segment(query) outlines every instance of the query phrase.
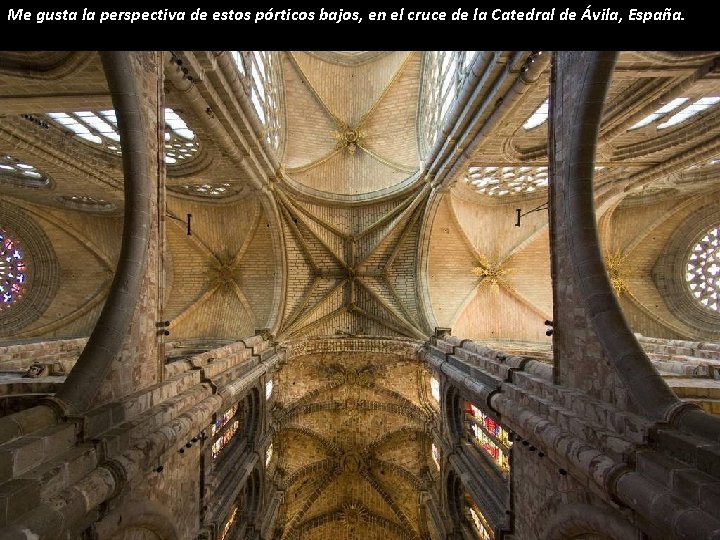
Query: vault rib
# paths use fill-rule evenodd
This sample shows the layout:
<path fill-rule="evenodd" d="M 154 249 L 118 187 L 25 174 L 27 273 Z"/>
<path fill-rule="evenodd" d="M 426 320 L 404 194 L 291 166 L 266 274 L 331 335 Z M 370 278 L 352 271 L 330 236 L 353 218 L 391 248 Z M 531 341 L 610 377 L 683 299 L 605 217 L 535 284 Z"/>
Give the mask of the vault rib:
<path fill-rule="evenodd" d="M 321 219 L 308 211 L 308 210 L 301 206 L 296 204 L 289 199 L 285 193 L 280 192 L 280 197 L 285 205 L 292 208 L 308 217 L 308 218 L 334 234 L 345 240 L 349 238 L 349 235 L 332 226 L 329 222 Z"/>
<path fill-rule="evenodd" d="M 99 248 L 86 237 L 74 228 L 71 224 L 64 220 L 58 218 L 50 213 L 42 213 L 38 211 L 33 207 L 24 201 L 18 200 L 13 200 L 12 203 L 36 217 L 54 225 L 67 233 L 86 247 L 90 253 L 98 259 L 108 270 L 115 271 L 115 264 L 111 262 L 109 258 L 103 254 Z"/>
<path fill-rule="evenodd" d="M 372 472 L 368 470 L 361 470 L 360 473 L 368 482 L 380 495 L 390 507 L 403 525 L 403 526 L 414 533 L 419 540 L 419 537 L 412 526 L 411 522 L 395 501 L 384 488 L 376 478 Z"/>
<path fill-rule="evenodd" d="M 392 471 L 404 480 L 416 490 L 422 490 L 426 488 L 426 483 L 409 471 L 400 465 L 377 458 L 372 458 L 371 463 L 375 466 L 388 469 Z"/>
<path fill-rule="evenodd" d="M 245 237 L 242 244 L 230 263 L 230 268 L 237 268 L 244 255 L 245 254 L 257 231 L 260 222 L 261 214 L 259 205 L 255 203 L 253 210 L 252 224 Z"/>
<path fill-rule="evenodd" d="M 53 331 L 82 317 L 104 301 L 106 296 L 110 289 L 111 280 L 108 280 L 103 287 L 99 288 L 90 300 L 86 301 L 82 306 L 61 318 L 53 321 L 44 325 L 17 333 L 17 337 L 22 338 L 42 335 L 47 332 Z"/>
<path fill-rule="evenodd" d="M 411 322 L 405 319 L 402 315 L 397 313 L 395 309 L 391 306 L 389 304 L 361 279 L 357 280 L 364 290 L 368 292 L 376 302 L 380 304 L 384 310 L 391 314 L 406 330 L 411 332 L 416 337 L 421 336 L 423 339 L 426 335 Z"/>
<path fill-rule="evenodd" d="M 342 257 L 338 256 L 330 246 L 321 238 L 305 225 L 305 227 L 308 232 L 328 253 L 341 267 L 347 269 L 347 264 Z M 290 216 L 290 220 L 295 226 L 294 218 L 298 218 L 300 213 L 295 206 L 288 202 L 284 195 L 279 195 L 283 202 L 282 206 Z M 322 226 L 324 224 L 316 219 L 314 220 Z M 295 228 L 299 231 L 298 227 Z"/>
<path fill-rule="evenodd" d="M 235 279 L 231 279 L 230 283 L 235 294 L 241 304 L 243 308 L 248 314 L 251 318 L 256 319 L 255 314 L 250 304 L 241 289 L 239 285 Z"/>
<path fill-rule="evenodd" d="M 337 475 L 337 471 L 334 469 L 324 475 L 314 490 L 306 500 L 296 514 L 292 516 L 287 523 L 285 532 L 281 538 L 291 538 L 296 527 L 300 522 L 300 520 Z"/>
<path fill-rule="evenodd" d="M 302 467 L 293 473 L 282 482 L 279 485 L 285 490 L 289 489 L 292 485 L 305 476 L 312 474 L 317 474 L 323 472 L 328 472 L 336 466 L 336 459 L 328 458 L 311 463 Z"/>
<path fill-rule="evenodd" d="M 200 305 L 208 300 L 213 294 L 219 290 L 221 283 L 219 282 L 210 282 L 209 287 L 198 299 L 193 302 L 181 312 L 173 318 L 173 326 L 175 327 L 196 310 L 199 309 Z"/>
<path fill-rule="evenodd" d="M 202 239 L 196 234 L 194 233 L 190 235 L 187 235 L 190 242 L 194 244 L 216 267 L 220 267 L 222 264 L 218 257 Z M 185 230 L 186 222 L 169 211 L 167 215 L 173 219 L 169 220 L 174 226 Z"/>
<path fill-rule="evenodd" d="M 352 310 L 360 315 L 365 317 L 384 326 L 390 330 L 406 337 L 420 338 L 424 337 L 424 335 L 419 333 L 411 327 L 407 328 L 403 325 L 396 324 L 392 321 L 386 319 L 375 315 L 358 306 L 354 306 Z"/>
<path fill-rule="evenodd" d="M 296 328 L 291 331 L 288 331 L 288 336 L 293 336 L 298 334 L 302 330 L 306 331 L 310 331 L 320 326 L 330 320 L 348 311 L 347 307 L 343 305 L 339 307 L 333 311 L 306 325 Z"/>
<path fill-rule="evenodd" d="M 322 320 L 341 309 L 345 308 L 345 305 L 342 305 L 330 313 L 307 325 L 303 326 L 303 322 L 307 320 L 310 316 L 315 311 L 345 285 L 348 280 L 347 279 L 343 279 L 338 282 L 316 302 L 314 306 L 301 313 L 299 312 L 291 324 L 286 326 L 284 331 L 294 334 L 300 329 L 307 328 L 315 322 Z"/>

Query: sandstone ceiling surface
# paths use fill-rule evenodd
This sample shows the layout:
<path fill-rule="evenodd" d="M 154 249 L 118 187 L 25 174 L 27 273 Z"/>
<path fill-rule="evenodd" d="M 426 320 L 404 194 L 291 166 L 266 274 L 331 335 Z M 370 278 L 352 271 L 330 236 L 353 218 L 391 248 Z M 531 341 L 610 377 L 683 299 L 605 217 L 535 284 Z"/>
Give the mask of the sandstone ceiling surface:
<path fill-rule="evenodd" d="M 208 339 L 237 340 L 266 329 L 291 352 L 277 377 L 272 420 L 276 433 L 271 484 L 286 492 L 279 535 L 289 538 L 420 538 L 427 532 L 417 502 L 434 474 L 426 422 L 436 405 L 429 397 L 429 378 L 415 358 L 415 347 L 438 327 L 450 327 L 455 335 L 498 343 L 511 339 L 516 350 L 550 349 L 544 321 L 554 318 L 546 211 L 529 212 L 547 202 L 547 123 L 523 127 L 547 99 L 549 68 L 540 58 L 532 79 L 522 79 L 531 52 L 482 53 L 473 108 L 458 112 L 457 123 L 465 122 L 444 158 L 457 164 L 446 177 L 436 177 L 422 130 L 424 52 L 295 51 L 277 54 L 282 124 L 276 148 L 266 145 L 263 128 L 252 115 L 250 91 L 228 53 L 186 52 L 158 55 L 165 75 L 164 88 L 143 88 L 142 92 L 158 92 L 194 133 L 195 157 L 167 166 L 163 181 L 162 302 L 173 340 L 188 341 Z M 627 319 L 641 333 L 672 338 L 698 335 L 696 329 L 664 301 L 657 261 L 667 256 L 665 243 L 690 223 L 720 201 L 720 111 L 710 108 L 691 123 L 659 129 L 658 122 L 633 127 L 670 99 L 720 95 L 720 77 L 712 54 L 628 53 L 620 53 L 600 129 L 595 186 L 599 229 Z M 51 180 L 46 187 L 0 181 L 4 203 L 38 223 L 55 251 L 59 290 L 43 316 L 11 332 L 13 339 L 88 336 L 106 296 L 119 251 L 123 203 L 121 157 L 82 140 L 47 119 L 47 112 L 103 111 L 113 107 L 97 53 L 10 54 L 4 64 L 33 77 L 4 76 L 0 91 L 0 153 L 31 165 Z M 517 209 L 526 214 L 516 227 Z"/>

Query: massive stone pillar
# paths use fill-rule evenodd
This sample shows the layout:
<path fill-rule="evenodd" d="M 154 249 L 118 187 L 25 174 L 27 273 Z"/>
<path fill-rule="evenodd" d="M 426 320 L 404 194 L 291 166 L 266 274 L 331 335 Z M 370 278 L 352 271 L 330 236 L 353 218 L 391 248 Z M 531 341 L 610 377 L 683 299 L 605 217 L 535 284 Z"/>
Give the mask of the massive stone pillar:
<path fill-rule="evenodd" d="M 615 52 L 560 52 L 555 55 L 550 98 L 549 166 L 551 172 L 550 195 L 550 230 L 554 315 L 555 382 L 582 390 L 597 398 L 640 413 L 654 420 L 666 419 L 680 403 L 653 367 L 637 342 L 625 320 L 613 291 L 604 265 L 597 232 L 594 205 L 593 179 L 596 143 L 605 98 L 615 64 Z"/>
<path fill-rule="evenodd" d="M 71 414 L 80 414 L 95 406 L 120 398 L 159 382 L 162 360 L 158 350 L 158 338 L 160 267 L 160 228 L 158 194 L 163 192 L 165 172 L 164 164 L 163 124 L 162 52 L 108 52 L 102 54 L 103 63 L 117 116 L 123 151 L 123 167 L 125 183 L 125 218 L 122 250 L 111 289 L 100 317 L 84 351 L 57 397 Z"/>

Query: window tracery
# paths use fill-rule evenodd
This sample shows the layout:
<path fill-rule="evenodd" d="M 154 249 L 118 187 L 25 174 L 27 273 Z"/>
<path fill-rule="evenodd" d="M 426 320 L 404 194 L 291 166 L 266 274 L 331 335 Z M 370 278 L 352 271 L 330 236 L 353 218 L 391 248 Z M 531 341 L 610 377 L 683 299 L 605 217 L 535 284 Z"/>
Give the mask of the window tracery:
<path fill-rule="evenodd" d="M 67 129 L 79 138 L 108 152 L 120 156 L 122 152 L 117 124 L 117 118 L 114 109 L 103 110 L 70 112 L 52 112 L 47 115 L 51 120 Z M 173 108 L 165 108 L 165 131 L 164 138 L 166 163 L 172 165 L 187 161 L 195 157 L 199 151 L 199 145 L 195 134 Z"/>
<path fill-rule="evenodd" d="M 50 183 L 49 178 L 42 174 L 37 168 L 10 155 L 0 155 L 0 183 L 4 183 L 24 187 L 47 187 Z"/>
<path fill-rule="evenodd" d="M 472 525 L 475 532 L 481 540 L 494 540 L 494 535 L 491 527 L 487 519 L 480 510 L 473 500 L 466 494 L 465 501 L 466 499 L 466 508 L 469 516 L 469 520 Z"/>
<path fill-rule="evenodd" d="M 221 414 L 217 416 L 215 421 L 211 426 L 211 437 L 218 437 L 213 443 L 211 448 L 212 460 L 215 461 L 221 453 L 224 448 L 229 444 L 237 432 L 241 422 L 236 417 L 238 410 L 238 405 L 236 404 Z"/>
<path fill-rule="evenodd" d="M 281 73 L 279 53 L 272 51 L 232 51 L 231 55 L 246 86 L 246 91 L 257 117 L 264 129 L 262 136 L 271 148 L 276 151 L 280 148 L 281 118 L 280 111 L 282 110 L 281 91 Z"/>
<path fill-rule="evenodd" d="M 630 130 L 638 129 L 666 119 L 657 125 L 657 129 L 663 129 L 677 125 L 682 123 L 701 112 L 719 103 L 720 103 L 720 97 L 710 96 L 697 99 L 690 104 L 691 97 L 679 97 L 672 100 L 667 103 L 632 126 L 631 125 Z M 672 111 L 678 111 L 671 115 Z"/>
<path fill-rule="evenodd" d="M 82 195 L 63 195 L 57 199 L 67 207 L 77 210 L 83 210 L 97 212 L 109 212 L 115 210 L 116 206 L 113 203 L 100 198 Z"/>
<path fill-rule="evenodd" d="M 172 191 L 178 193 L 206 198 L 220 199 L 236 195 L 243 191 L 242 185 L 226 182 L 221 183 L 186 184 L 175 186 L 167 186 Z"/>
<path fill-rule="evenodd" d="M 509 456 L 508 452 L 512 445 L 508 431 L 503 428 L 497 421 L 487 415 L 472 403 L 467 402 L 465 410 L 468 427 L 473 439 L 487 456 L 491 459 L 504 474 L 508 474 L 510 469 Z"/>
<path fill-rule="evenodd" d="M 421 91 L 421 99 L 419 125 L 421 136 L 426 148 L 431 148 L 440 134 L 445 117 L 454 101 L 458 98 L 460 90 L 469 72 L 470 67 L 477 51 L 432 51 L 426 53 L 423 71 L 423 83 Z"/>
<path fill-rule="evenodd" d="M 719 312 L 718 299 L 720 288 L 720 225 L 716 225 L 705 233 L 691 248 L 689 252 L 686 267 L 686 281 L 692 295 L 700 305 L 714 312 Z"/>
<path fill-rule="evenodd" d="M 471 166 L 464 180 L 473 187 L 479 193 L 495 197 L 532 193 L 548 187 L 548 167 L 541 167 L 525 166 L 521 167 Z"/>
<path fill-rule="evenodd" d="M 27 282 L 27 265 L 24 250 L 19 241 L 15 238 L 5 229 L 0 226 L 0 310 L 5 310 L 11 308 L 16 302 L 22 298 L 26 290 Z"/>

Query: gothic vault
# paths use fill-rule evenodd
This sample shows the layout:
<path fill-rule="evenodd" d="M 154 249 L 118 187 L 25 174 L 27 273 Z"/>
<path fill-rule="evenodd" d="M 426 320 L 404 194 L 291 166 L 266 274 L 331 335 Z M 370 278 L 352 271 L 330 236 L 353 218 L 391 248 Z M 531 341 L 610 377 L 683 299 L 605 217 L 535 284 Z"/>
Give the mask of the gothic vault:
<path fill-rule="evenodd" d="M 367 51 L 25 52 L 0 52 L 0 538 L 129 540 L 348 539 L 445 539 L 520 540 L 720 538 L 720 282 L 720 52 Z"/>

